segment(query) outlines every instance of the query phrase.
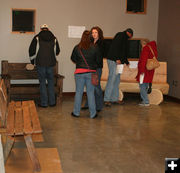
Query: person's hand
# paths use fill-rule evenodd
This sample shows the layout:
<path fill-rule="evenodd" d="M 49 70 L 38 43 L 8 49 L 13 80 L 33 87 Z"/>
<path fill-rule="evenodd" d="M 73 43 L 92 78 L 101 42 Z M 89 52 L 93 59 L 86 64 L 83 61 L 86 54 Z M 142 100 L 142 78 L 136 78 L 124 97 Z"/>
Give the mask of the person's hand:
<path fill-rule="evenodd" d="M 117 65 L 118 64 L 121 64 L 121 60 L 116 60 Z"/>
<path fill-rule="evenodd" d="M 29 61 L 32 63 L 30 64 L 34 65 L 35 64 L 35 60 L 33 59 Z"/>

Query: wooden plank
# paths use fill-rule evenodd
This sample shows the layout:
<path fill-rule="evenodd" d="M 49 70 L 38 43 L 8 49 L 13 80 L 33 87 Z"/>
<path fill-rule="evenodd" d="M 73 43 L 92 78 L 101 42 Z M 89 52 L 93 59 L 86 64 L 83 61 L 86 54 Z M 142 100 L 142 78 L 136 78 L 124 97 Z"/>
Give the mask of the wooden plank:
<path fill-rule="evenodd" d="M 23 117 L 23 113 L 22 108 L 15 108 L 15 135 L 23 135 L 24 134 L 23 131 L 24 126 Z"/>
<path fill-rule="evenodd" d="M 16 107 L 21 108 L 21 101 L 16 101 L 15 104 Z"/>
<path fill-rule="evenodd" d="M 14 106 L 14 102 L 10 102 L 8 108 L 7 124 L 7 135 L 9 135 L 13 136 L 15 131 L 14 130 L 14 123 L 15 117 Z"/>
<path fill-rule="evenodd" d="M 0 136 L 0 173 L 5 173 L 4 162 L 3 150 L 2 145 L 1 138 L 1 134 Z"/>
<path fill-rule="evenodd" d="M 32 128 L 30 114 L 28 105 L 26 106 L 27 105 L 23 106 L 25 105 L 22 106 L 23 112 L 24 126 L 24 134 L 32 134 L 33 133 L 33 129 Z"/>
<path fill-rule="evenodd" d="M 29 106 L 31 117 L 32 122 L 33 126 L 33 133 L 42 133 L 42 130 L 40 124 L 39 119 L 36 108 L 34 102 L 35 101 L 29 101 Z"/>
<path fill-rule="evenodd" d="M 32 140 L 31 135 L 25 135 L 24 137 L 25 141 L 28 151 L 29 155 L 33 165 L 34 169 L 34 171 L 40 172 L 41 170 L 40 164 L 39 161 L 35 148 Z"/>

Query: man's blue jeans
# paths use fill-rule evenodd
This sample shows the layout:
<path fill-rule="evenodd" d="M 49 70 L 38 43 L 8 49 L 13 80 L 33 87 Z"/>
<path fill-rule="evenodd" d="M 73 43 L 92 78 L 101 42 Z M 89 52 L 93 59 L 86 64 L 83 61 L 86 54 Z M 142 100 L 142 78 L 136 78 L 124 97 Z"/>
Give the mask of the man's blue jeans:
<path fill-rule="evenodd" d="M 100 83 L 102 73 L 102 68 L 98 68 L 97 71 L 99 82 L 99 83 L 96 87 L 95 85 L 95 94 L 94 92 L 95 96 L 96 110 L 102 110 L 103 106 L 103 93 Z M 88 102 L 86 99 L 85 107 L 88 107 Z"/>
<path fill-rule="evenodd" d="M 106 86 L 104 97 L 104 101 L 109 102 L 115 102 L 119 100 L 119 90 L 120 78 L 120 74 L 116 72 L 117 66 L 116 62 L 108 59 L 107 61 L 109 70 L 109 74 L 108 79 Z"/>
<path fill-rule="evenodd" d="M 37 71 L 40 84 L 40 102 L 41 106 L 48 106 L 48 104 L 49 102 L 49 105 L 53 105 L 56 104 L 55 97 L 54 84 L 54 80 L 53 67 L 45 67 L 37 66 Z M 48 92 L 47 94 L 46 81 L 47 79 L 48 87 Z"/>
<path fill-rule="evenodd" d="M 90 114 L 90 118 L 93 118 L 96 114 L 95 95 L 94 97 L 94 85 L 92 85 L 91 80 L 91 73 L 84 73 L 80 74 L 75 74 L 76 89 L 75 100 L 74 106 L 73 113 L 78 116 L 80 115 L 81 106 L 83 93 L 84 92 L 84 88 L 86 85 L 86 89 L 87 95 L 89 108 Z"/>
<path fill-rule="evenodd" d="M 142 103 L 147 104 L 149 104 L 149 101 L 147 92 L 149 84 L 150 83 L 142 83 L 144 84 L 139 84 L 140 90 L 140 94 L 142 101 Z"/>

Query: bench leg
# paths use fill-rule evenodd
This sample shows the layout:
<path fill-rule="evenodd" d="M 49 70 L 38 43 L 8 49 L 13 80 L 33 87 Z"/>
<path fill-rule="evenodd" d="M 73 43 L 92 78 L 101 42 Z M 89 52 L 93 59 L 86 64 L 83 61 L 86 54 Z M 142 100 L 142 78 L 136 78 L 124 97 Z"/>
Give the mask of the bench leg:
<path fill-rule="evenodd" d="M 35 149 L 32 139 L 31 135 L 25 135 L 24 137 L 25 141 L 28 151 L 29 155 L 33 165 L 34 169 L 36 172 L 40 172 L 41 170 L 41 169 L 38 157 L 36 152 Z"/>
<path fill-rule="evenodd" d="M 4 163 L 3 150 L 1 140 L 1 133 L 0 135 L 0 171 L 1 173 L 5 173 Z"/>
<path fill-rule="evenodd" d="M 4 150 L 3 155 L 4 153 L 4 162 L 5 164 L 11 151 L 15 141 L 13 137 L 7 136 L 3 137 L 6 138 L 5 141 Z"/>

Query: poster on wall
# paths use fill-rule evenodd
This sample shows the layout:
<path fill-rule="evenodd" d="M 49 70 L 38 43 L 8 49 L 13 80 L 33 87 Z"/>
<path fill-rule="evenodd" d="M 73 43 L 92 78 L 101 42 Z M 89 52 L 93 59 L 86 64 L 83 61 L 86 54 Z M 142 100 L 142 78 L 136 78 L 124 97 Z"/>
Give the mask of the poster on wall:
<path fill-rule="evenodd" d="M 81 38 L 82 34 L 86 28 L 84 27 L 86 26 L 68 26 L 68 38 Z"/>

